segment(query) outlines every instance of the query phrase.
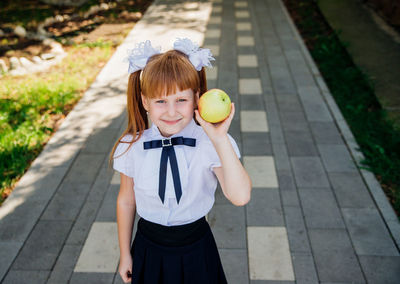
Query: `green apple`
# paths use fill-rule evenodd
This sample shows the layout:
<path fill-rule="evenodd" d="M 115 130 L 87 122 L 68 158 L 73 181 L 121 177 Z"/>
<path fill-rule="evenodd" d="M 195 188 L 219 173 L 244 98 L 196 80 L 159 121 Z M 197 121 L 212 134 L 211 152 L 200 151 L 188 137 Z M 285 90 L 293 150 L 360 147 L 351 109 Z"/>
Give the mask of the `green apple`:
<path fill-rule="evenodd" d="M 231 111 L 231 101 L 229 97 L 223 90 L 217 89 L 211 89 L 203 94 L 200 98 L 198 104 L 198 108 L 200 116 L 206 121 L 213 123 L 217 123 L 222 121 L 228 117 Z"/>

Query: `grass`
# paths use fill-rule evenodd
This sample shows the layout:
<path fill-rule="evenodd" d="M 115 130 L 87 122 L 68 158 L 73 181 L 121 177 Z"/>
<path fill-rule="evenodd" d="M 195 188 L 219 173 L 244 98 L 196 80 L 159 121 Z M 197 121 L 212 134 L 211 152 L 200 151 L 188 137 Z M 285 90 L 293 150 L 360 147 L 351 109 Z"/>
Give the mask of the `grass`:
<path fill-rule="evenodd" d="M 35 157 L 39 154 L 43 147 L 57 127 L 57 123 L 69 112 L 88 87 L 102 67 L 113 53 L 115 47 L 109 42 L 99 41 L 92 43 L 74 45 L 67 48 L 68 54 L 61 63 L 44 73 L 27 75 L 22 77 L 16 77 L 6 76 L 0 79 L 0 173 L 1 181 L 0 188 L 0 204 L 11 190 L 17 180 L 21 177 Z"/>
<path fill-rule="evenodd" d="M 351 57 L 345 49 L 346 43 L 342 43 L 336 34 L 326 22 L 320 11 L 316 2 L 311 0 L 284 0 L 317 65 L 340 109 L 350 127 L 365 158 L 362 162 L 362 167 L 369 170 L 375 174 L 393 207 L 399 216 L 400 210 L 400 129 L 396 129 L 393 122 L 388 117 L 386 112 L 380 105 L 374 93 L 374 87 L 367 75 L 354 64 Z"/>

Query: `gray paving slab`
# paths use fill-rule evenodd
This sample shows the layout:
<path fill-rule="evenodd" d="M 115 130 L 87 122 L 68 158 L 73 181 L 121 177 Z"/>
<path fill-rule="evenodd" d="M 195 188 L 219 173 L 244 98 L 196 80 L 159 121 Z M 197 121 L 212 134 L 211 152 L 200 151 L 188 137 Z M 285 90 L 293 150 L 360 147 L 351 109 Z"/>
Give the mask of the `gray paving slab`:
<path fill-rule="evenodd" d="M 68 173 L 67 173 L 63 182 L 67 183 L 70 182 L 74 182 L 79 181 L 85 183 L 89 183 L 89 184 L 93 183 L 99 170 L 103 163 L 106 157 L 106 153 L 80 153 L 77 157 L 73 163 Z"/>
<path fill-rule="evenodd" d="M 82 248 L 80 245 L 65 245 L 62 250 L 52 270 L 49 278 L 46 284 L 61 284 L 68 283 L 70 278 L 72 274 Z"/>
<path fill-rule="evenodd" d="M 42 270 L 14 270 L 9 272 L 6 277 L 2 283 L 5 284 L 21 284 L 25 283 L 36 284 L 45 284 L 50 271 Z"/>
<path fill-rule="evenodd" d="M 265 110 L 262 96 L 258 95 L 247 95 L 245 96 L 240 96 L 240 105 L 242 110 L 254 110 L 258 111 Z"/>
<path fill-rule="evenodd" d="M 318 284 L 319 282 L 317 273 L 313 257 L 311 254 L 293 253 L 292 255 L 292 259 L 293 263 L 296 282 L 298 284 Z"/>
<path fill-rule="evenodd" d="M 273 143 L 272 146 L 275 161 L 276 169 L 279 170 L 288 170 L 288 172 L 291 168 L 290 160 L 289 159 L 286 145 L 283 143 Z M 273 128 L 271 132 L 275 133 Z M 282 141 L 284 139 L 282 134 Z M 273 137 L 277 138 L 276 136 Z"/>
<path fill-rule="evenodd" d="M 310 228 L 345 228 L 345 225 L 335 198 L 332 192 L 329 188 L 299 188 L 298 190 L 304 214 L 307 227 Z"/>
<path fill-rule="evenodd" d="M 247 226 L 284 226 L 284 221 L 280 198 L 278 189 L 256 188 L 252 190 L 252 195 L 251 200 L 246 206 L 246 220 Z"/>
<path fill-rule="evenodd" d="M 114 273 L 90 273 L 78 272 L 74 272 L 71 278 L 69 283 L 72 284 L 88 284 L 86 283 L 108 284 L 112 283 L 114 278 Z"/>
<path fill-rule="evenodd" d="M 311 250 L 309 242 L 307 230 L 304 222 L 303 215 L 302 211 L 300 207 L 285 207 L 284 212 L 286 224 L 287 234 L 288 232 L 289 245 L 291 253 L 305 253 L 310 254 Z"/>
<path fill-rule="evenodd" d="M 329 179 L 338 202 L 339 206 L 345 208 L 375 208 L 372 198 L 361 177 L 359 173 L 335 173 L 331 172 L 333 173 L 328 173 Z"/>
<path fill-rule="evenodd" d="M 316 266 L 320 281 L 331 282 L 341 282 L 362 283 L 366 283 L 359 263 L 348 235 L 345 229 L 311 229 L 308 230 L 313 253 Z"/>
<path fill-rule="evenodd" d="M 342 210 L 344 219 L 345 219 L 350 236 L 357 254 L 360 255 L 389 256 L 399 256 L 399 252 L 397 251 L 394 243 L 377 209 L 373 208 L 343 208 Z"/>
<path fill-rule="evenodd" d="M 10 264 L 17 255 L 20 249 L 23 245 L 23 243 L 17 242 L 2 242 L 4 241 L 0 242 L 0 279 L 2 279 L 5 275 L 10 265 Z"/>
<path fill-rule="evenodd" d="M 231 249 L 241 249 L 246 248 L 246 234 L 245 215 L 245 211 L 244 207 L 236 207 L 230 204 L 216 204 L 212 209 L 208 215 L 208 221 L 215 237 L 218 248 Z"/>
<path fill-rule="evenodd" d="M 283 130 L 290 131 L 303 131 L 307 129 L 308 129 L 308 124 L 305 117 L 304 112 L 300 110 L 298 110 L 294 112 L 292 111 L 281 111 L 280 113 L 280 117 L 282 125 Z"/>
<path fill-rule="evenodd" d="M 357 168 L 346 146 L 344 145 L 317 145 L 323 162 L 325 167 L 328 172 L 357 172 Z"/>
<path fill-rule="evenodd" d="M 96 217 L 96 221 L 101 222 L 116 222 L 116 203 L 119 190 L 119 185 L 110 185 L 110 186 L 107 192 L 99 209 Z"/>
<path fill-rule="evenodd" d="M 329 183 L 324 169 L 320 160 L 318 157 L 292 157 L 291 162 L 297 186 L 300 187 L 329 187 Z"/>
<path fill-rule="evenodd" d="M 342 138 L 336 125 L 332 122 L 310 122 L 309 124 L 315 140 L 317 144 L 342 144 L 344 143 Z"/>
<path fill-rule="evenodd" d="M 245 249 L 219 249 L 221 260 L 228 283 L 237 284 L 244 284 L 249 283 L 248 259 L 247 250 Z"/>
<path fill-rule="evenodd" d="M 238 72 L 239 70 L 239 78 L 243 79 L 246 78 L 259 78 L 260 76 L 258 68 L 250 67 L 239 67 Z M 243 54 L 241 53 L 239 52 L 239 54 Z"/>
<path fill-rule="evenodd" d="M 242 135 L 243 143 L 242 141 L 243 147 L 242 156 L 245 155 L 253 156 L 256 155 L 271 155 L 272 153 L 272 148 L 268 132 L 243 132 Z"/>
<path fill-rule="evenodd" d="M 44 220 L 37 223 L 34 229 L 16 258 L 12 266 L 11 270 L 51 270 L 62 248 L 64 242 L 71 227 L 72 223 L 71 221 L 50 221 Z"/>
<path fill-rule="evenodd" d="M 289 170 L 277 170 L 277 174 L 280 193 L 281 194 L 282 204 L 285 207 L 300 207 L 300 203 L 297 191 L 297 189 L 294 182 L 294 178 L 291 171 Z"/>
<path fill-rule="evenodd" d="M 318 156 L 318 152 L 313 140 L 311 133 L 308 131 L 285 131 L 284 133 L 285 135 L 289 156 Z"/>
<path fill-rule="evenodd" d="M 359 257 L 361 265 L 365 274 L 368 283 L 386 283 L 395 284 L 400 283 L 400 256 L 363 256 L 365 255 Z"/>

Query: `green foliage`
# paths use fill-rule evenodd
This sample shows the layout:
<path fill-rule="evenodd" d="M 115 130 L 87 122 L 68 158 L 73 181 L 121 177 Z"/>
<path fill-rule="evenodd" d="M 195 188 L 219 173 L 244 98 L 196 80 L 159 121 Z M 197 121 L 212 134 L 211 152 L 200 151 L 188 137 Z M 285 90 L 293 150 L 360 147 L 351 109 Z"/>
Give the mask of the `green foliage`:
<path fill-rule="evenodd" d="M 54 131 L 54 119 L 65 115 L 79 99 L 82 93 L 90 84 L 100 69 L 99 63 L 104 62 L 111 56 L 112 48 L 111 43 L 99 41 L 92 46 L 79 45 L 70 48 L 69 55 L 57 66 L 47 73 L 28 75 L 24 77 L 4 77 L 0 79 L 0 187 L 0 194 L 6 189 L 12 187 L 13 183 L 23 174 L 41 150 Z"/>

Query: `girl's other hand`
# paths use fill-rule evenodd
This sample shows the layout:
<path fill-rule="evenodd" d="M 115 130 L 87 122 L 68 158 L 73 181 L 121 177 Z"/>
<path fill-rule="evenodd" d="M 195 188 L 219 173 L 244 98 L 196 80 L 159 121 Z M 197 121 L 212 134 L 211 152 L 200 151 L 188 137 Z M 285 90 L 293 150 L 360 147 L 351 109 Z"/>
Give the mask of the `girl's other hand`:
<path fill-rule="evenodd" d="M 200 115 L 198 110 L 196 109 L 195 111 L 196 119 L 205 131 L 208 136 L 209 136 L 210 140 L 214 142 L 218 142 L 219 139 L 223 139 L 226 136 L 233 118 L 234 117 L 235 109 L 234 103 L 231 103 L 231 111 L 229 115 L 226 119 L 221 122 L 217 123 L 210 123 L 204 120 Z"/>
<path fill-rule="evenodd" d="M 124 283 L 130 283 L 132 280 L 132 266 L 133 262 L 132 261 L 132 257 L 128 256 L 130 257 L 122 258 L 120 258 L 119 271 L 119 273 Z"/>

